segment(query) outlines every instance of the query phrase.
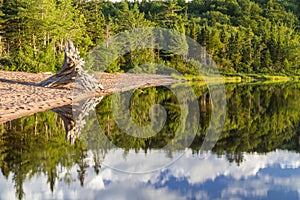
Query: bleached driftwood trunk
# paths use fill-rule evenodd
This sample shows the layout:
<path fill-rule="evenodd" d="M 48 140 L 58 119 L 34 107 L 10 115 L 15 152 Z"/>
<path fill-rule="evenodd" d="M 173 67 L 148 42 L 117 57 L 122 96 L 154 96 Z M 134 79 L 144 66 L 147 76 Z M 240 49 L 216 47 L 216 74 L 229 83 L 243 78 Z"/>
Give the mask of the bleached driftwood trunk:
<path fill-rule="evenodd" d="M 78 49 L 74 46 L 73 42 L 69 40 L 68 45 L 65 49 L 65 55 L 62 67 L 56 74 L 44 80 L 38 84 L 38 86 L 49 87 L 61 87 L 71 83 L 77 82 L 86 90 L 95 90 L 99 89 L 103 90 L 104 89 L 102 85 L 91 75 L 86 72 L 82 67 L 83 67 L 85 63 L 80 56 Z"/>

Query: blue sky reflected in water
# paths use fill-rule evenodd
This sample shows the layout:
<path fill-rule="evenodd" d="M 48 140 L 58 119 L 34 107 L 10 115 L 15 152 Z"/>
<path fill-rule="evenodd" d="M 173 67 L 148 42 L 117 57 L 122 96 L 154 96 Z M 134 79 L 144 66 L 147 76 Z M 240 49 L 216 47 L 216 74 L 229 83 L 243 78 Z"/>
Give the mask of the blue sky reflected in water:
<path fill-rule="evenodd" d="M 177 160 L 174 164 L 164 169 L 152 173 L 140 174 L 129 174 L 113 170 L 107 166 L 102 166 L 100 173 L 96 175 L 93 168 L 93 162 L 91 151 L 86 161 L 90 166 L 87 170 L 83 188 L 77 178 L 77 172 L 78 166 L 74 166 L 69 169 L 60 166 L 56 166 L 59 176 L 52 194 L 48 184 L 46 175 L 35 175 L 32 177 L 28 177 L 24 184 L 25 199 L 139 199 L 228 199 L 232 198 L 239 199 L 296 199 L 300 198 L 300 154 L 287 151 L 276 151 L 261 155 L 253 153 L 249 154 L 244 154 L 244 160 L 239 166 L 235 163 L 229 163 L 224 156 L 218 156 L 210 153 L 205 157 L 194 156 L 189 149 L 181 159 Z M 137 169 L 143 167 L 142 163 L 134 163 L 129 159 L 123 159 L 123 150 L 111 150 L 106 156 L 103 163 L 112 163 L 110 159 L 114 158 L 115 165 L 126 170 L 126 168 Z M 15 199 L 15 192 L 11 174 L 7 180 L 0 174 L 0 199 Z M 147 159 L 151 159 L 154 167 L 160 158 L 166 157 L 166 152 L 154 151 L 146 155 Z M 118 155 L 120 159 L 115 159 Z M 70 184 L 66 182 L 67 178 Z"/>

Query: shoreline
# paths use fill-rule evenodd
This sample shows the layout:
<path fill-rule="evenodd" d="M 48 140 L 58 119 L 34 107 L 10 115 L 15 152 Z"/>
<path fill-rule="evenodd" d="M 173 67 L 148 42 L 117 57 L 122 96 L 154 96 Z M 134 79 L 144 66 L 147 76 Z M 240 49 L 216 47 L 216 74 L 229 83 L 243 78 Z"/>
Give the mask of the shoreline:
<path fill-rule="evenodd" d="M 178 76 L 174 75 L 168 76 L 152 74 L 138 74 L 118 73 L 114 74 L 106 73 L 99 73 L 94 75 L 104 87 L 105 89 L 96 93 L 84 93 L 84 95 L 80 95 L 75 99 L 73 99 L 73 90 L 70 86 L 62 88 L 49 88 L 38 86 L 36 84 L 52 75 L 51 73 L 33 73 L 23 72 L 1 71 L 0 69 L 0 123 L 4 123 L 18 118 L 62 106 L 71 104 L 89 98 L 96 96 L 105 96 L 117 92 L 126 91 L 139 88 L 143 88 L 157 86 L 169 85 L 173 83 L 180 83 L 184 80 L 188 82 L 203 82 L 204 85 L 206 82 L 213 83 L 249 83 L 254 82 L 269 83 L 273 83 L 295 81 L 299 81 L 300 77 L 292 76 L 291 77 L 283 76 L 256 75 L 254 79 L 252 75 L 246 76 L 223 76 L 213 77 L 193 76 Z"/>
<path fill-rule="evenodd" d="M 72 104 L 74 102 L 78 102 L 84 99 L 96 96 L 104 96 L 112 93 L 131 90 L 131 89 L 142 88 L 157 86 L 169 85 L 180 81 L 168 76 L 149 74 L 123 74 L 119 73 L 115 74 L 101 73 L 95 74 L 95 78 L 99 80 L 99 83 L 103 85 L 105 89 L 101 91 L 84 93 L 77 96 L 73 99 L 73 90 L 70 86 L 62 88 L 48 88 L 34 85 L 47 78 L 52 74 L 38 73 L 17 72 L 5 71 L 0 71 L 0 123 L 4 123 L 18 118 L 54 108 Z"/>
<path fill-rule="evenodd" d="M 211 82 L 209 81 L 215 82 L 222 81 L 225 83 L 234 83 L 251 82 L 264 81 L 273 82 L 281 82 L 294 81 L 298 81 L 300 80 L 300 76 L 296 75 L 278 75 L 258 74 L 221 74 L 214 77 L 214 76 L 208 77 L 210 76 L 205 77 L 200 75 L 183 75 L 184 79 L 188 81 L 206 81 Z M 178 76 L 174 76 L 174 78 L 181 80 L 183 79 L 183 78 Z"/>

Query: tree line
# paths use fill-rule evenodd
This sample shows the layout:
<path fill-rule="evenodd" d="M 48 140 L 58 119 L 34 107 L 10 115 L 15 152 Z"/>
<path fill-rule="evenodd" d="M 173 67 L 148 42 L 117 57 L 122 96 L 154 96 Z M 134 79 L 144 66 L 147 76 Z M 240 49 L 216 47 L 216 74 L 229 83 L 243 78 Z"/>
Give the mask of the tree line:
<path fill-rule="evenodd" d="M 63 58 L 63 50 L 67 40 L 71 39 L 77 44 L 83 56 L 107 39 L 123 31 L 144 27 L 161 27 L 175 30 L 187 35 L 203 46 L 213 58 L 221 72 L 228 73 L 299 74 L 300 38 L 299 31 L 300 3 L 296 0 L 282 1 L 278 0 L 194 0 L 187 2 L 180 0 L 127 2 L 129 1 L 114 2 L 99 0 L 90 1 L 86 0 L 1 0 L 0 23 L 0 63 L 2 69 L 34 72 L 47 71 L 57 71 Z M 130 56 L 121 56 L 109 67 L 108 72 L 125 71 L 135 66 L 153 61 L 177 68 L 188 74 L 194 73 L 182 58 L 164 53 L 162 54 L 157 50 L 145 50 L 141 52 L 131 52 Z"/>

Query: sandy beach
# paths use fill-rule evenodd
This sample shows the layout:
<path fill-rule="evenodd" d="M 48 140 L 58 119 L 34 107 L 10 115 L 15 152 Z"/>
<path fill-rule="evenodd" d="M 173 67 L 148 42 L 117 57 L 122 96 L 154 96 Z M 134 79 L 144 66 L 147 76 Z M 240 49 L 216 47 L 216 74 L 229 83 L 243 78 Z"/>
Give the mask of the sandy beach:
<path fill-rule="evenodd" d="M 73 88 L 69 86 L 64 88 L 47 88 L 34 85 L 51 76 L 53 74 L 45 73 L 32 73 L 20 72 L 0 71 L 0 123 L 2 123 L 18 118 L 38 112 L 65 105 L 72 104 L 73 101 L 78 101 L 89 96 L 95 96 L 95 93 L 82 95 L 80 97 L 73 100 Z M 119 73 L 117 74 L 100 73 L 94 75 L 104 87 L 105 89 L 97 93 L 96 96 L 106 95 L 115 92 L 124 91 L 136 88 L 142 88 L 161 85 L 167 85 L 178 81 L 168 76 L 145 74 L 123 74 Z"/>

